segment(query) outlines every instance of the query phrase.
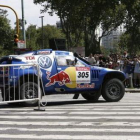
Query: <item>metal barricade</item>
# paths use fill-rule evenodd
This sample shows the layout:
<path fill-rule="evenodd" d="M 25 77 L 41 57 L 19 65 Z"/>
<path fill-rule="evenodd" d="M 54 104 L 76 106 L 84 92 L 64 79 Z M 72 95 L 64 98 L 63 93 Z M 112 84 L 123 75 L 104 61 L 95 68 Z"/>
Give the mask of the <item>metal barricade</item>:
<path fill-rule="evenodd" d="M 39 75 L 40 71 L 39 66 L 36 64 L 4 64 L 0 65 L 0 85 L 1 93 L 0 100 L 0 104 L 7 103 L 26 102 L 30 103 L 34 101 L 38 102 L 38 109 L 40 109 L 41 92 L 40 85 L 40 79 Z"/>

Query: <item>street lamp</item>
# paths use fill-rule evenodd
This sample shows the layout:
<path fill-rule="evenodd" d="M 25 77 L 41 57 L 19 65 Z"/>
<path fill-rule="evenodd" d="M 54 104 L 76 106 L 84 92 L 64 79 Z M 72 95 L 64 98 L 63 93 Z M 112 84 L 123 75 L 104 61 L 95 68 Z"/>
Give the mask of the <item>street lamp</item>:
<path fill-rule="evenodd" d="M 44 37 L 43 24 L 43 17 L 45 16 L 41 16 L 38 18 L 41 18 L 42 26 L 42 49 L 44 49 Z"/>
<path fill-rule="evenodd" d="M 23 33 L 23 40 L 25 41 L 25 44 L 26 44 L 26 35 L 25 36 L 24 3 L 23 0 L 21 0 L 21 7 L 22 7 L 22 33 Z M 26 46 L 26 45 L 25 46 Z"/>

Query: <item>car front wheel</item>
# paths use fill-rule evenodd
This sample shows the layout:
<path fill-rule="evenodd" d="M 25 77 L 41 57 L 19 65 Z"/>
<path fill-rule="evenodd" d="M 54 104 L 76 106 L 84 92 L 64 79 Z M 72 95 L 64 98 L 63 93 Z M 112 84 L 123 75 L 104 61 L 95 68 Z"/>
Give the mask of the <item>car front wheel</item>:
<path fill-rule="evenodd" d="M 124 85 L 123 85 L 122 81 L 118 80 L 120 79 L 113 78 L 115 79 L 111 79 L 107 81 L 103 84 L 102 93 L 103 98 L 107 101 L 110 102 L 116 102 L 122 99 L 124 95 L 125 91 Z"/>

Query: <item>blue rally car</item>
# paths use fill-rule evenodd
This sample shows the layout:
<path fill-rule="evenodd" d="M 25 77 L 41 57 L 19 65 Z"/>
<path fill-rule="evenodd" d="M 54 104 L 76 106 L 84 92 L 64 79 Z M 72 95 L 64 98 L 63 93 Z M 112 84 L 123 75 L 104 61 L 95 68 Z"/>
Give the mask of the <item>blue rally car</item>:
<path fill-rule="evenodd" d="M 87 100 L 92 100 L 97 101 L 101 95 L 106 101 L 113 102 L 121 100 L 123 97 L 125 92 L 123 82 L 125 80 L 125 76 L 123 72 L 118 71 L 111 69 L 104 68 L 95 66 L 91 66 L 88 62 L 80 57 L 75 53 L 70 52 L 66 51 L 54 51 L 50 49 L 44 49 L 42 50 L 34 51 L 20 55 L 14 55 L 8 56 L 1 58 L 0 63 L 3 64 L 23 64 L 34 63 L 39 65 L 40 69 L 41 76 L 40 78 L 41 82 L 41 86 L 42 96 L 46 95 L 53 94 L 75 94 L 74 98 L 78 98 L 79 93 Z M 32 80 L 33 75 L 37 76 L 35 72 L 31 70 L 28 70 L 29 75 L 26 76 L 31 78 L 26 78 L 25 72 L 20 71 L 20 75 L 14 75 L 15 79 L 14 86 L 18 89 L 14 91 L 20 91 L 21 97 L 22 99 L 29 98 L 34 98 L 32 94 L 35 93 L 34 96 L 38 96 L 38 87 L 36 83 L 36 80 Z M 13 86 L 12 80 L 8 83 L 12 85 L 5 86 L 5 87 L 12 87 Z M 7 76 L 13 77 L 10 69 Z M 24 75 L 24 82 L 18 82 Z M 29 105 L 35 104 L 35 102 L 25 102 Z M 28 90 L 22 90 L 23 87 Z M 13 89 L 11 88 L 11 93 Z M 25 91 L 25 93 L 22 92 Z"/>

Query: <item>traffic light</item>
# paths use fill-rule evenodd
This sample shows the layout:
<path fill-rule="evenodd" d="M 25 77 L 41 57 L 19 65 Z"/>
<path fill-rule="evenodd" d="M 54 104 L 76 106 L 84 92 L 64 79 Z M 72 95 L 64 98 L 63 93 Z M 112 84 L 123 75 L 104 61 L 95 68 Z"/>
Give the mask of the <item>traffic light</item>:
<path fill-rule="evenodd" d="M 17 44 L 19 40 L 18 38 L 19 38 L 18 34 L 15 34 L 14 37 L 14 46 L 17 46 Z"/>

